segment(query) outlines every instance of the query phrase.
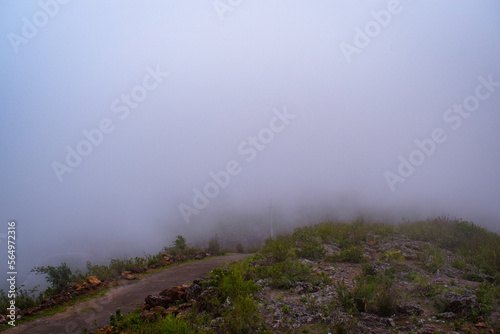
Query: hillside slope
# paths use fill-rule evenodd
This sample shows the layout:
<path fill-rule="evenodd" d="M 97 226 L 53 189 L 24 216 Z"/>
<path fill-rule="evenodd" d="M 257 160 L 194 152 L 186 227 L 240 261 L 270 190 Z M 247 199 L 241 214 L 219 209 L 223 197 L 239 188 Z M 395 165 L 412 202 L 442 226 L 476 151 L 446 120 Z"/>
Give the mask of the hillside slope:
<path fill-rule="evenodd" d="M 102 329 L 101 333 L 352 333 L 500 333 L 500 236 L 468 222 L 437 218 L 429 221 L 410 222 L 396 226 L 385 224 L 373 224 L 358 220 L 351 223 L 326 223 L 294 229 L 293 233 L 266 240 L 261 252 L 229 267 L 215 269 L 206 279 L 194 281 L 190 286 L 167 289 L 158 296 L 148 296 L 143 307 L 123 318 L 119 313 L 112 320 L 112 326 Z"/>

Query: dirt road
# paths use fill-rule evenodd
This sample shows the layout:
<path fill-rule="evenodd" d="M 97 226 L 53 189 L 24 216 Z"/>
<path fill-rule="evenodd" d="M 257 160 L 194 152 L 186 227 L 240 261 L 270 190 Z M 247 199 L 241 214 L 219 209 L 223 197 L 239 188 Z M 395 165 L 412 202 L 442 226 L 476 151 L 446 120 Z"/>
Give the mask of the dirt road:
<path fill-rule="evenodd" d="M 122 314 L 126 314 L 133 310 L 142 306 L 147 295 L 158 294 L 165 289 L 174 286 L 189 283 L 225 263 L 245 258 L 248 254 L 234 254 L 226 256 L 210 258 L 202 261 L 188 263 L 166 269 L 150 275 L 144 276 L 141 280 L 127 281 L 121 285 L 112 289 L 102 297 L 79 303 L 73 306 L 68 306 L 67 311 L 51 316 L 37 319 L 32 322 L 22 324 L 3 333 L 44 333 L 57 334 L 62 333 L 81 334 L 84 327 L 93 330 L 109 323 L 109 315 L 114 314 L 117 308 L 122 309 Z"/>

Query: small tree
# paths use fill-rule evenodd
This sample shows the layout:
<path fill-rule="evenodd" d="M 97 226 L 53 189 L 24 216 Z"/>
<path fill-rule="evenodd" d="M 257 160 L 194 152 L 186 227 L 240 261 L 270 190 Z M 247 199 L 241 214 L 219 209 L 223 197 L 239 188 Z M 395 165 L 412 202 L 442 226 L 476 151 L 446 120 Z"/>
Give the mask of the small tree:
<path fill-rule="evenodd" d="M 186 240 L 182 235 L 178 235 L 176 238 L 176 240 L 174 242 L 174 247 L 182 251 L 186 248 Z"/>
<path fill-rule="evenodd" d="M 220 247 L 217 235 L 215 237 L 209 240 L 208 246 L 208 250 L 211 254 L 216 255 L 218 255 L 220 251 Z"/>
<path fill-rule="evenodd" d="M 35 267 L 30 271 L 35 272 L 38 274 L 44 274 L 48 275 L 45 278 L 47 282 L 51 283 L 51 288 L 54 293 L 58 293 L 65 289 L 71 282 L 73 277 L 72 272 L 65 262 L 57 267 L 50 266 L 44 267 L 45 266 L 39 267 Z"/>

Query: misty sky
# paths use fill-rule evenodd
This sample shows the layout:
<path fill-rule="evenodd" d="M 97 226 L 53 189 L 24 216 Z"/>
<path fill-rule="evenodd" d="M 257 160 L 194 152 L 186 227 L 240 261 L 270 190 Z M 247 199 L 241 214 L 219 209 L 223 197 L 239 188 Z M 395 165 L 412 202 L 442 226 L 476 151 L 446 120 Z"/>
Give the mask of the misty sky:
<path fill-rule="evenodd" d="M 17 220 L 19 270 L 66 261 L 156 252 L 175 238 L 176 231 L 200 229 L 228 211 L 264 214 L 270 204 L 292 217 L 338 217 L 346 220 L 359 215 L 398 222 L 404 217 L 417 219 L 443 215 L 467 219 L 498 232 L 500 224 L 500 38 L 500 3 L 496 1 L 373 1 L 367 2 L 292 0 L 122 1 L 43 0 L 39 1 L 3 1 L 0 5 L 0 183 L 0 241 L 4 248 L 8 220 Z"/>

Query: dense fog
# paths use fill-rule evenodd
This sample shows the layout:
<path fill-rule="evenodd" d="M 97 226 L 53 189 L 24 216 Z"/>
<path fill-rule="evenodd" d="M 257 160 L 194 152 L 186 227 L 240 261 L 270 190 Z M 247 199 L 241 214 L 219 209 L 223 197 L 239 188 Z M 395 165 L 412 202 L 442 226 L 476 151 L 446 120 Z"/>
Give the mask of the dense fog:
<path fill-rule="evenodd" d="M 238 230 L 252 232 L 272 219 L 278 225 L 309 223 L 329 219 L 347 220 L 357 217 L 394 222 L 445 215 L 469 220 L 498 233 L 500 224 L 500 130 L 500 4 L 496 1 L 382 1 L 356 2 L 320 0 L 100 1 L 41 0 L 37 1 L 7 1 L 0 3 L 0 108 L 0 197 L 1 268 L 7 273 L 7 222 L 16 220 L 16 255 L 20 283 L 27 279 L 30 268 L 41 265 L 74 264 L 159 251 L 180 233 L 190 236 L 192 241 L 210 237 L 217 227 L 239 224 Z"/>

